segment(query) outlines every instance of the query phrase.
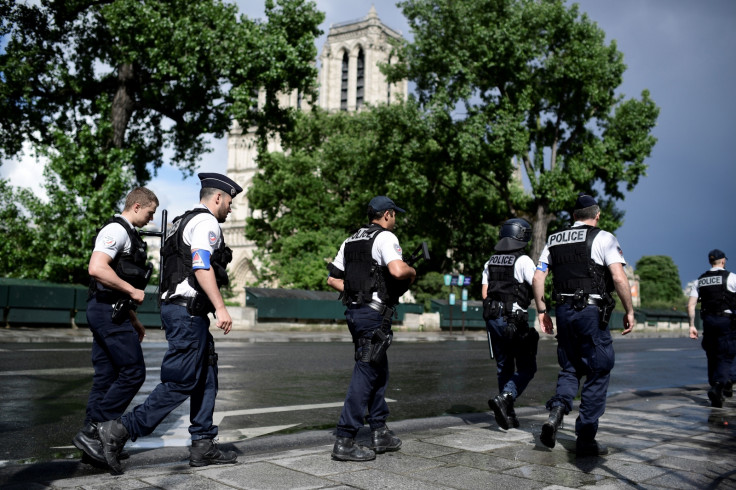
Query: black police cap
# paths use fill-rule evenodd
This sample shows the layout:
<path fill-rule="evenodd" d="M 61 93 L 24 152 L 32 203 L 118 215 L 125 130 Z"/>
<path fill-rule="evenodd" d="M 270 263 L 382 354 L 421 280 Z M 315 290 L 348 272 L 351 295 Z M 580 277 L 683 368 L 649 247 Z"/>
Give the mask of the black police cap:
<path fill-rule="evenodd" d="M 238 185 L 235 181 L 224 175 L 216 173 L 199 173 L 198 176 L 201 182 L 202 188 L 216 188 L 225 191 L 232 197 L 234 197 L 238 194 L 243 191 L 242 187 Z"/>

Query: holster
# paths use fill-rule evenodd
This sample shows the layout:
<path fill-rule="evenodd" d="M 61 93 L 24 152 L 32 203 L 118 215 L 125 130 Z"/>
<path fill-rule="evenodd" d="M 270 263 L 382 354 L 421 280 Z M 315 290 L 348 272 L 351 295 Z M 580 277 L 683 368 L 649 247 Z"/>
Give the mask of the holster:
<path fill-rule="evenodd" d="M 137 305 L 133 301 L 132 299 L 121 299 L 116 302 L 112 305 L 111 319 L 113 323 L 118 325 L 122 324 L 125 320 L 129 318 L 129 312 L 136 309 Z"/>
<path fill-rule="evenodd" d="M 382 329 L 376 329 L 371 340 L 370 355 L 370 362 L 380 362 L 386 354 L 387 350 L 391 344 L 392 340 L 392 335 L 383 331 Z"/>
<path fill-rule="evenodd" d="M 215 347 L 214 343 L 210 343 L 209 345 L 208 354 L 208 365 L 212 366 L 216 366 L 217 364 L 218 359 L 218 355 L 215 351 Z"/>
<path fill-rule="evenodd" d="M 188 298 L 186 308 L 188 314 L 192 316 L 205 316 L 209 313 L 213 313 L 215 311 L 214 307 L 207 297 L 203 294 L 198 292 L 195 296 Z"/>
<path fill-rule="evenodd" d="M 615 307 L 615 299 L 609 294 L 607 293 L 602 296 L 602 302 L 599 306 L 599 329 L 605 329 L 608 327 L 613 311 Z"/>

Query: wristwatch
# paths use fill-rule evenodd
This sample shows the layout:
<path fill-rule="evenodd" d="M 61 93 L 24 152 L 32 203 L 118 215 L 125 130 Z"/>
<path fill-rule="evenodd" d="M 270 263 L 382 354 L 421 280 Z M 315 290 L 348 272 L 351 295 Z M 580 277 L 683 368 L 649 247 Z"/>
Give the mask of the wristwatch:
<path fill-rule="evenodd" d="M 539 309 L 538 314 L 545 314 L 547 313 L 547 309 L 543 309 L 545 310 L 540 310 Z"/>

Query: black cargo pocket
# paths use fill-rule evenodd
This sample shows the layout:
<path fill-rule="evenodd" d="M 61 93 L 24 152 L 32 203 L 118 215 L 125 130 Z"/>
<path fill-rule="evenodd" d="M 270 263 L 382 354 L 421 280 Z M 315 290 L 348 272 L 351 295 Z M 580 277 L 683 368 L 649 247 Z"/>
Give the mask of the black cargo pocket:
<path fill-rule="evenodd" d="M 199 353 L 199 340 L 179 340 L 179 341 L 169 341 L 169 348 L 164 357 L 161 370 L 161 381 L 185 384 L 191 383 L 196 380 L 196 375 L 200 364 Z"/>
<path fill-rule="evenodd" d="M 608 372 L 613 369 L 615 362 L 615 356 L 613 348 L 613 342 L 609 332 L 607 331 L 601 331 L 600 334 L 593 339 L 594 343 L 594 350 L 592 362 L 590 367 L 593 372 Z"/>

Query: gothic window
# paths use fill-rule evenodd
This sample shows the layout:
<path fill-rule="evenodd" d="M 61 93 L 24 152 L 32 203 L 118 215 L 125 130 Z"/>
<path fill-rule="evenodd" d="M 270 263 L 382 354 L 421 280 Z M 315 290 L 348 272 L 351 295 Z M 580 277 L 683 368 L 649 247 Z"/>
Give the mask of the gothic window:
<path fill-rule="evenodd" d="M 348 68 L 349 60 L 347 52 L 344 52 L 342 62 L 341 85 L 341 102 L 340 109 L 346 111 L 347 111 L 348 107 Z"/>
<path fill-rule="evenodd" d="M 364 99 L 364 91 L 365 79 L 364 74 L 365 70 L 364 53 L 362 49 L 358 52 L 357 63 L 356 90 L 356 109 L 358 109 L 363 105 Z"/>

